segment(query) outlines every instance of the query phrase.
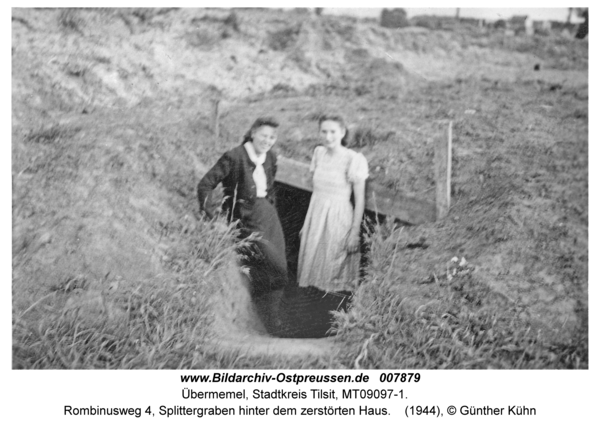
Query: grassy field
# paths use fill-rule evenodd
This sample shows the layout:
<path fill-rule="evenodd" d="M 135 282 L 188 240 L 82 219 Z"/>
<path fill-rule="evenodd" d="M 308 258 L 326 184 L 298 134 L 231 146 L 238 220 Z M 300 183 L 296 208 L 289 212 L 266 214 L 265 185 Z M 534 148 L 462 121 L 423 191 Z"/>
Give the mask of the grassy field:
<path fill-rule="evenodd" d="M 12 23 L 13 368 L 105 369 L 274 368 L 582 369 L 588 367 L 588 42 L 557 34 L 507 36 L 504 32 L 462 25 L 432 29 L 416 26 L 394 30 L 379 27 L 376 22 L 340 17 L 314 17 L 276 10 L 174 9 L 14 9 Z M 321 341 L 272 339 L 255 326 L 241 274 L 232 267 L 236 231 L 222 222 L 205 222 L 198 213 L 195 184 L 222 152 L 236 145 L 255 117 L 267 113 L 281 120 L 278 153 L 307 162 L 317 142 L 316 119 L 329 110 L 346 115 L 353 137 L 351 146 L 368 157 L 372 179 L 393 189 L 432 199 L 433 193 L 432 141 L 438 136 L 440 119 L 453 121 L 452 205 L 449 216 L 432 224 L 399 227 L 389 221 L 375 224 L 369 236 L 369 264 L 351 312 L 338 316 L 338 337 Z M 212 99 L 221 98 L 221 137 L 215 142 L 212 130 Z"/>

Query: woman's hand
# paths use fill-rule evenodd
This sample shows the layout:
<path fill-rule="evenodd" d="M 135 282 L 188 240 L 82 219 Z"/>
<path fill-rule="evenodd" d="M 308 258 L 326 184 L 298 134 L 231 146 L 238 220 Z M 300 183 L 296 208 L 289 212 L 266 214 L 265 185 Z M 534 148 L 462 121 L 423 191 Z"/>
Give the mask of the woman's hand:
<path fill-rule="evenodd" d="M 360 239 L 358 233 L 351 232 L 348 236 L 346 242 L 346 249 L 348 253 L 354 253 L 358 251 L 360 243 Z"/>
<path fill-rule="evenodd" d="M 352 225 L 350 234 L 347 240 L 347 253 L 354 253 L 358 251 L 360 247 L 360 234 L 361 224 L 364 212 L 365 198 L 365 180 L 359 180 L 353 184 L 354 198 L 355 204 L 354 208 Z"/>

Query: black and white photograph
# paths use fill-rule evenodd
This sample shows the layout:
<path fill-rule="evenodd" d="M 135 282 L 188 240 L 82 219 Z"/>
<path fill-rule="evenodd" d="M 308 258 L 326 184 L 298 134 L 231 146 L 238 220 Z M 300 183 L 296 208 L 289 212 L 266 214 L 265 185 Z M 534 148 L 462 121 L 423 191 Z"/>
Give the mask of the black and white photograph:
<path fill-rule="evenodd" d="M 11 8 L 12 370 L 414 370 L 589 370 L 588 293 L 588 57 L 588 7 L 510 9 L 474 8 L 180 7 Z"/>

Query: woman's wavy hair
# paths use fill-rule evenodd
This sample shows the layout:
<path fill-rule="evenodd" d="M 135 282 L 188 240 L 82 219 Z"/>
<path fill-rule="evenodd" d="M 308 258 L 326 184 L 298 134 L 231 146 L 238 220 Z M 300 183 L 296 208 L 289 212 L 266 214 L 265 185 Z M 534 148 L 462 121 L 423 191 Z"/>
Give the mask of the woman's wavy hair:
<path fill-rule="evenodd" d="M 252 141 L 252 133 L 259 128 L 264 126 L 268 126 L 274 128 L 279 128 L 279 123 L 272 117 L 259 117 L 255 121 L 250 128 L 245 134 L 243 138 L 242 144 Z"/>
<path fill-rule="evenodd" d="M 341 141 L 341 145 L 347 147 L 350 140 L 350 133 L 348 128 L 345 123 L 345 121 L 343 117 L 339 115 L 328 114 L 324 114 L 319 117 L 318 123 L 320 128 L 321 124 L 326 121 L 332 121 L 338 123 L 343 130 L 345 130 L 345 134 Z"/>

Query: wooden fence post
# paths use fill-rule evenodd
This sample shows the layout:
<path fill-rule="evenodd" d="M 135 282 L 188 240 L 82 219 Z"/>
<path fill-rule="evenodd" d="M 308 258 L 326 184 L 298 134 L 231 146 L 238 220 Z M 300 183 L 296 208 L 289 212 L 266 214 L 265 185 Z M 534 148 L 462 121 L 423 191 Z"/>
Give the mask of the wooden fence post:
<path fill-rule="evenodd" d="M 436 137 L 434 149 L 435 149 L 434 158 L 435 177 L 436 185 L 436 221 L 447 215 L 450 207 L 451 189 L 452 138 L 452 120 L 442 126 L 441 134 Z"/>
<path fill-rule="evenodd" d="M 220 115 L 220 111 L 219 107 L 220 101 L 219 99 L 213 99 L 213 125 L 214 143 L 216 147 L 218 145 L 219 135 Z"/>

